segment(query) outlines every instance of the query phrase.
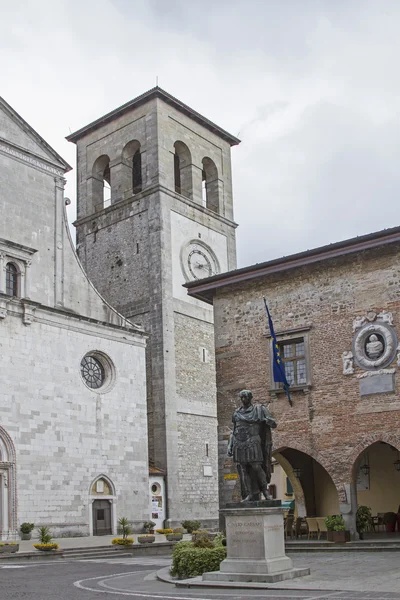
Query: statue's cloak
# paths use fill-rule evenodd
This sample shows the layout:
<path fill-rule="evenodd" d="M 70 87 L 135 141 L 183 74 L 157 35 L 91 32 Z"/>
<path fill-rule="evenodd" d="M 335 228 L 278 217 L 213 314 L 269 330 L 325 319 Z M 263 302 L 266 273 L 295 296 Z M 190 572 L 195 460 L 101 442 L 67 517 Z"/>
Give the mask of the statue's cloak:
<path fill-rule="evenodd" d="M 266 474 L 267 482 L 271 480 L 271 465 L 272 441 L 271 428 L 276 428 L 276 423 L 269 411 L 265 406 L 258 404 L 253 404 L 248 407 L 239 407 L 233 414 L 232 419 L 234 426 L 232 440 L 234 461 L 239 465 L 250 464 L 256 462 L 261 464 Z"/>

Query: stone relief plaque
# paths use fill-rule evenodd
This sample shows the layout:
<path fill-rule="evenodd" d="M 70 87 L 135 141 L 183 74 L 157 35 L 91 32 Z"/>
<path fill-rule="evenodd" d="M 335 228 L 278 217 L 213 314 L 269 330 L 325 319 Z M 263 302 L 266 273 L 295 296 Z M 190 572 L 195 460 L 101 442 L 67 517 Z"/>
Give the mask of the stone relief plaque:
<path fill-rule="evenodd" d="M 355 364 L 366 371 L 377 370 L 384 368 L 391 364 L 395 357 L 398 343 L 396 334 L 393 328 L 389 323 L 382 320 L 383 321 L 364 324 L 361 328 L 356 331 L 353 341 L 353 352 Z"/>

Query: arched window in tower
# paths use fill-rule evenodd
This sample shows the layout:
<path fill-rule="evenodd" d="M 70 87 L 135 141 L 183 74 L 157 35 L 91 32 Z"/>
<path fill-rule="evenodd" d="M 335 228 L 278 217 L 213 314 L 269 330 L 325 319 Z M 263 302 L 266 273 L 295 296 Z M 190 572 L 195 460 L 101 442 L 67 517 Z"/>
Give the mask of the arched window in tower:
<path fill-rule="evenodd" d="M 134 195 L 142 190 L 142 173 L 141 156 L 140 149 L 138 149 L 133 156 L 132 163 L 132 187 Z"/>
<path fill-rule="evenodd" d="M 111 181 L 110 160 L 107 155 L 99 156 L 94 163 L 92 170 L 92 191 L 91 189 L 93 211 L 96 212 L 101 210 L 111 204 Z"/>
<path fill-rule="evenodd" d="M 111 174 L 109 164 L 108 164 L 104 172 L 103 177 L 103 208 L 105 208 L 111 205 Z"/>
<path fill-rule="evenodd" d="M 120 175 L 121 179 L 120 186 L 123 195 L 131 189 L 134 195 L 142 191 L 142 163 L 141 146 L 139 140 L 132 140 L 126 144 L 122 152 L 122 162 Z"/>
<path fill-rule="evenodd" d="M 18 269 L 14 263 L 10 262 L 6 264 L 6 294 L 12 296 L 18 296 L 19 278 L 19 273 Z"/>
<path fill-rule="evenodd" d="M 176 192 L 188 198 L 192 198 L 193 189 L 192 176 L 192 163 L 191 154 L 188 147 L 182 141 L 176 141 L 174 145 L 175 152 L 174 155 L 174 184 Z"/>
<path fill-rule="evenodd" d="M 217 168 L 214 162 L 209 157 L 205 157 L 202 162 L 203 169 L 202 172 L 202 196 L 203 202 L 207 208 L 215 212 L 219 213 L 219 185 Z"/>

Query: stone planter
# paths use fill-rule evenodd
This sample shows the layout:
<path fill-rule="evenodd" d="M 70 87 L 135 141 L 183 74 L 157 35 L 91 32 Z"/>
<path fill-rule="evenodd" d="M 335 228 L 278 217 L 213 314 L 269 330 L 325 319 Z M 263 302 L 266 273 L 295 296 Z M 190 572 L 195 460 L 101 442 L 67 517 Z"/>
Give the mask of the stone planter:
<path fill-rule="evenodd" d="M 144 544 L 153 543 L 155 540 L 155 535 L 139 535 L 137 539 L 139 543 Z"/>
<path fill-rule="evenodd" d="M 23 533 L 21 532 L 20 534 L 21 540 L 30 540 L 32 538 L 32 534 L 30 533 Z"/>
<path fill-rule="evenodd" d="M 166 534 L 166 537 L 167 541 L 177 542 L 178 541 L 182 540 L 183 536 L 183 534 L 179 533 L 174 533 L 170 534 Z"/>
<path fill-rule="evenodd" d="M 328 531 L 327 534 L 327 541 L 329 541 L 337 543 L 345 543 L 350 541 L 350 531 Z"/>
<path fill-rule="evenodd" d="M 0 545 L 0 554 L 7 553 L 16 553 L 19 549 L 19 544 L 9 544 L 5 543 L 4 547 Z"/>

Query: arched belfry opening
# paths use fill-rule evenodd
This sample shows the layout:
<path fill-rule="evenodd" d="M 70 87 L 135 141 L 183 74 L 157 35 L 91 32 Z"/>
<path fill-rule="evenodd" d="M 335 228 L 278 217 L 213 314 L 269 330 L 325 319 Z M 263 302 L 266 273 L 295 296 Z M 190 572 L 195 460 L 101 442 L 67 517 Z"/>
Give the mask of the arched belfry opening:
<path fill-rule="evenodd" d="M 142 159 L 140 142 L 137 140 L 132 140 L 126 144 L 122 152 L 121 184 L 122 194 L 126 193 L 131 189 L 133 194 L 136 194 L 142 191 Z"/>
<path fill-rule="evenodd" d="M 192 198 L 193 194 L 192 167 L 192 161 L 191 154 L 188 147 L 182 141 L 176 141 L 174 145 L 175 152 L 174 155 L 174 183 L 176 192 L 188 198 Z"/>
<path fill-rule="evenodd" d="M 202 161 L 202 200 L 205 207 L 217 213 L 220 212 L 219 189 L 218 172 L 216 165 L 210 158 L 206 157 Z"/>
<path fill-rule="evenodd" d="M 91 196 L 92 212 L 97 212 L 105 208 L 111 204 L 111 182 L 110 159 L 108 155 L 102 155 L 97 158 L 93 165 L 92 172 L 92 183 Z"/>

